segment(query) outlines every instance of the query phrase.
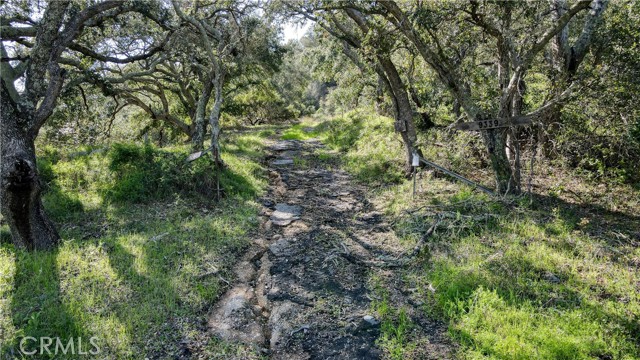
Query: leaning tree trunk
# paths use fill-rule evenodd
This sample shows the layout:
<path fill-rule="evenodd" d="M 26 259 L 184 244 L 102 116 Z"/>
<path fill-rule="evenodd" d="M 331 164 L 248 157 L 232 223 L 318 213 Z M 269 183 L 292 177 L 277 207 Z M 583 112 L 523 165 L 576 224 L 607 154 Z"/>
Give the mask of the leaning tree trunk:
<path fill-rule="evenodd" d="M 27 130 L 27 121 L 7 98 L 7 94 L 1 91 L 2 102 L 0 130 L 1 134 L 1 148 L 0 207 L 4 220 L 10 226 L 13 242 L 16 246 L 29 249 L 49 249 L 53 247 L 59 242 L 60 238 L 53 224 L 45 214 L 41 199 L 41 193 L 42 189 L 37 171 L 34 141 L 36 135 Z"/>
<path fill-rule="evenodd" d="M 394 64 L 388 57 L 382 56 L 378 56 L 378 61 L 382 69 L 386 75 L 386 82 L 386 86 L 392 98 L 395 109 L 395 130 L 400 133 L 405 147 L 405 173 L 409 176 L 413 171 L 412 162 L 413 154 L 422 155 L 421 151 L 416 147 L 417 137 L 415 125 L 413 119 L 413 111 L 407 90 Z"/>
<path fill-rule="evenodd" d="M 413 120 L 413 112 L 407 89 L 400 76 L 395 65 L 391 59 L 389 54 L 376 54 L 377 66 L 375 66 L 375 70 L 378 74 L 383 84 L 387 89 L 392 98 L 394 106 L 395 124 L 395 130 L 400 133 L 404 143 L 406 152 L 406 160 L 405 171 L 406 175 L 410 175 L 413 171 L 412 160 L 414 152 L 421 156 L 420 150 L 416 146 L 417 139 L 415 126 Z M 353 19 L 363 33 L 366 34 L 370 31 L 369 26 L 361 12 L 350 8 L 345 10 L 349 17 Z"/>

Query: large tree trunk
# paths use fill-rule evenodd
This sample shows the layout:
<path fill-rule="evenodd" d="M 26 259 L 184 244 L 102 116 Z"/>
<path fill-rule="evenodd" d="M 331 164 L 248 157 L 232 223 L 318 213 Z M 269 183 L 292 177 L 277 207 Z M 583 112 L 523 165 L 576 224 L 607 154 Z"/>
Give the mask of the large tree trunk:
<path fill-rule="evenodd" d="M 0 131 L 2 140 L 1 149 L 0 207 L 4 220 L 10 226 L 13 242 L 16 246 L 30 249 L 50 249 L 58 243 L 60 238 L 53 224 L 45 214 L 41 199 L 41 186 L 37 171 L 34 142 L 35 136 L 27 130 L 27 122 L 8 99 L 6 92 L 1 91 L 2 102 Z"/>
<path fill-rule="evenodd" d="M 502 128 L 497 129 L 492 129 L 482 132 L 485 144 L 487 148 L 488 155 L 493 168 L 496 182 L 496 191 L 500 194 L 508 194 L 518 192 L 519 188 L 516 177 L 513 172 L 510 163 L 506 150 L 506 130 Z"/>
<path fill-rule="evenodd" d="M 508 128 L 498 128 L 482 131 L 482 134 L 489 158 L 493 169 L 496 182 L 496 191 L 500 194 L 517 194 L 520 190 L 519 175 L 519 169 L 512 167 L 510 159 L 509 142 L 508 136 L 511 130 Z M 501 110 L 499 118 L 510 118 L 511 105 Z"/>

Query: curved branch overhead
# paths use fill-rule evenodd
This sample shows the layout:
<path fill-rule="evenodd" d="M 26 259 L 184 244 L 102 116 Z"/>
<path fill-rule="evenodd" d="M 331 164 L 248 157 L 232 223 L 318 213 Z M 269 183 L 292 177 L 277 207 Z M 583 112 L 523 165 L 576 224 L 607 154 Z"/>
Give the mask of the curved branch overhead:
<path fill-rule="evenodd" d="M 165 36 L 158 46 L 154 46 L 146 52 L 125 58 L 100 54 L 76 41 L 88 26 L 94 26 L 109 19 L 113 19 L 133 12 L 146 16 L 155 24 L 159 23 L 159 17 L 152 14 L 152 10 L 146 3 L 137 1 L 125 2 L 109 0 L 91 5 L 68 17 L 68 13 L 78 10 L 67 1 L 53 1 L 47 6 L 41 20 L 33 26 L 14 26 L 2 24 L 2 46 L 13 41 L 21 45 L 27 37 L 35 40 L 29 45 L 22 48 L 22 54 L 18 57 L 3 56 L 3 70 L 2 79 L 13 96 L 11 97 L 23 112 L 30 113 L 29 132 L 35 135 L 53 111 L 57 100 L 66 81 L 78 83 L 82 78 L 68 80 L 65 76 L 69 73 L 59 65 L 70 65 L 84 72 L 91 71 L 91 67 L 63 55 L 70 50 L 78 51 L 84 55 L 103 62 L 117 64 L 131 63 L 150 58 L 159 53 L 167 43 L 169 35 Z M 13 82 L 24 77 L 24 89 L 20 94 L 13 90 Z M 22 60 L 17 65 L 11 66 L 8 61 Z M 95 76 L 101 76 L 96 71 Z"/>

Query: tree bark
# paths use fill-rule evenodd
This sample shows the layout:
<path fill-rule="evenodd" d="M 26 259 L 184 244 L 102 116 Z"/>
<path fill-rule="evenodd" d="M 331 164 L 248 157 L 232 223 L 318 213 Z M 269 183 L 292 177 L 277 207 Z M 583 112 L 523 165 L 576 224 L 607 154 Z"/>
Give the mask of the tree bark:
<path fill-rule="evenodd" d="M 213 83 L 211 78 L 207 77 L 204 82 L 202 92 L 197 103 L 193 125 L 192 147 L 195 152 L 203 149 L 204 136 L 206 132 L 205 114 L 206 108 L 210 98 L 213 87 Z"/>
<path fill-rule="evenodd" d="M 490 129 L 482 132 L 483 137 L 487 150 L 488 155 L 493 168 L 496 181 L 496 191 L 500 194 L 507 194 L 516 193 L 519 187 L 517 183 L 508 158 L 506 150 L 506 130 L 502 128 Z"/>
<path fill-rule="evenodd" d="M 405 172 L 410 175 L 413 171 L 412 164 L 413 153 L 421 154 L 421 152 L 415 145 L 417 141 L 417 136 L 413 118 L 413 112 L 406 87 L 403 82 L 395 66 L 391 60 L 384 56 L 378 56 L 378 61 L 387 76 L 388 81 L 395 108 L 395 130 L 399 132 L 402 138 L 405 149 L 406 162 L 405 165 Z"/>
<path fill-rule="evenodd" d="M 28 130 L 28 121 L 23 114 L 18 111 L 14 103 L 8 99 L 4 86 L 1 86 L 1 123 L 0 127 L 2 143 L 1 148 L 0 207 L 3 217 L 10 227 L 13 242 L 16 246 L 32 250 L 41 250 L 53 248 L 59 242 L 60 238 L 53 224 L 45 214 L 41 199 L 41 193 L 42 189 L 37 171 L 34 142 L 36 134 Z"/>
<path fill-rule="evenodd" d="M 210 115 L 209 121 L 211 129 L 211 150 L 212 156 L 219 171 L 224 165 L 224 164 L 221 158 L 221 154 L 219 142 L 220 132 L 220 118 L 223 99 L 223 95 L 224 75 L 221 70 L 216 73 L 214 80 L 214 105 Z"/>

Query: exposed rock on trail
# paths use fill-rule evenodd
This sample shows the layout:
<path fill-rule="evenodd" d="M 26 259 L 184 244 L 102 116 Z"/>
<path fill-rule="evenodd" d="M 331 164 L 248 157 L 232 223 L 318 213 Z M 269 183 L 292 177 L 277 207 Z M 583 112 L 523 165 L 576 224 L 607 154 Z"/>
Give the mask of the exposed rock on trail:
<path fill-rule="evenodd" d="M 271 215 L 270 219 L 273 224 L 281 226 L 287 226 L 292 222 L 299 219 L 302 209 L 299 205 L 277 204 L 275 207 L 275 211 Z"/>
<path fill-rule="evenodd" d="M 391 241 L 395 236 L 383 217 L 364 198 L 364 189 L 354 184 L 348 174 L 339 170 L 329 170 L 315 159 L 313 151 L 323 145 L 317 141 L 277 141 L 270 147 L 275 156 L 269 156 L 270 184 L 269 192 L 262 200 L 263 225 L 252 246 L 234 268 L 235 282 L 212 311 L 209 322 L 212 333 L 225 340 L 247 344 L 272 359 L 384 359 L 384 353 L 377 343 L 381 333 L 381 321 L 372 309 L 372 302 L 378 298 L 371 288 L 369 279 L 374 272 L 387 283 L 390 306 L 405 308 L 416 325 L 412 336 L 423 340 L 424 346 L 417 358 L 449 358 L 449 346 L 441 326 L 421 317 L 396 285 L 399 277 L 391 272 L 367 266 L 374 260 L 400 254 Z"/>

